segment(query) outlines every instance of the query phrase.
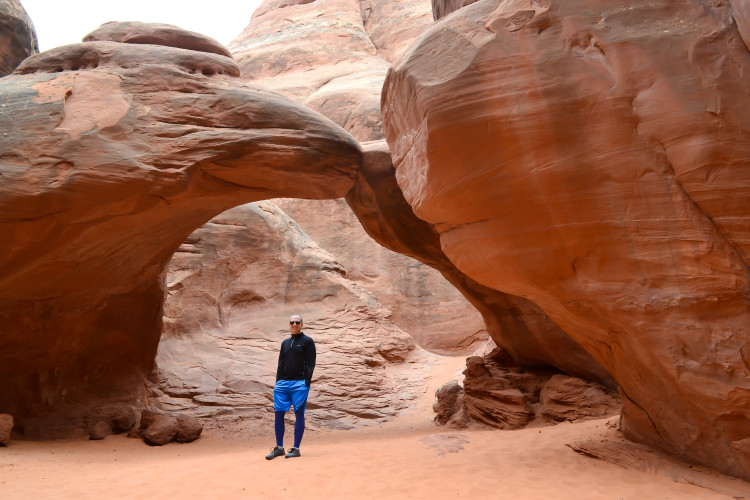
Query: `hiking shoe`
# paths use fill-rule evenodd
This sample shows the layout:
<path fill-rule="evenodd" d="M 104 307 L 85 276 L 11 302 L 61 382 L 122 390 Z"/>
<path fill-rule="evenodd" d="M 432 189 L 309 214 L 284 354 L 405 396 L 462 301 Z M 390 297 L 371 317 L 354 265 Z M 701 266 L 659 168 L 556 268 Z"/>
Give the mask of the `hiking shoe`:
<path fill-rule="evenodd" d="M 285 454 L 284 448 L 280 446 L 275 446 L 271 451 L 265 458 L 268 460 L 271 460 L 277 457 L 281 456 Z"/>
<path fill-rule="evenodd" d="M 286 453 L 285 458 L 287 458 L 300 457 L 301 455 L 299 448 L 295 448 L 293 447 L 289 449 L 288 453 Z"/>

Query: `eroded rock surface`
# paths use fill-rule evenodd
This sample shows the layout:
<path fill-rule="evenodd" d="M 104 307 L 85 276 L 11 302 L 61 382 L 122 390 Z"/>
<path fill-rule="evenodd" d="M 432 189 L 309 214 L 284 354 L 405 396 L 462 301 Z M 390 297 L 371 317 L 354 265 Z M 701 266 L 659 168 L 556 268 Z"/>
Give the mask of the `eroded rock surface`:
<path fill-rule="evenodd" d="M 137 409 L 132 405 L 125 403 L 113 403 L 98 408 L 93 413 L 86 416 L 85 421 L 86 429 L 89 435 L 90 439 L 95 440 L 103 439 L 109 435 L 114 434 L 118 434 L 130 431 L 135 425 L 138 419 Z"/>
<path fill-rule="evenodd" d="M 384 247 L 408 256 L 439 271 L 445 278 L 421 265 L 385 251 L 357 230 L 354 218 L 335 201 L 319 205 L 300 200 L 280 202 L 316 241 L 342 261 L 358 283 L 375 293 L 393 313 L 394 322 L 415 338 L 420 345 L 437 352 L 470 352 L 486 335 L 480 324 L 483 319 L 491 336 L 520 364 L 554 366 L 569 373 L 615 385 L 607 371 L 530 301 L 484 287 L 461 272 L 442 253 L 437 231 L 415 216 L 397 185 L 387 145 L 376 142 L 383 137 L 380 110 L 381 75 L 432 22 L 429 1 L 390 2 L 386 1 L 356 2 L 327 0 L 314 2 L 265 2 L 256 12 L 249 26 L 229 45 L 246 80 L 260 82 L 297 99 L 342 125 L 361 141 L 370 141 L 366 148 L 370 152 L 357 183 L 346 199 L 367 233 Z M 264 73 L 258 65 L 273 67 L 272 75 Z M 399 295 L 415 300 L 415 308 Z M 409 269 L 409 275 L 398 271 L 399 267 Z M 473 305 L 483 318 L 471 311 Z M 460 290 L 466 301 L 453 288 Z"/>
<path fill-rule="evenodd" d="M 12 413 L 30 435 L 52 435 L 77 425 L 87 408 L 120 397 L 129 402 L 143 401 L 144 376 L 152 366 L 162 329 L 163 277 L 173 252 L 197 228 L 217 214 L 242 203 L 285 195 L 293 184 L 297 197 L 330 199 L 343 197 L 353 186 L 360 161 L 360 146 L 347 132 L 320 115 L 277 94 L 241 81 L 236 63 L 228 57 L 176 47 L 99 41 L 67 46 L 30 57 L 11 75 L 1 79 L 0 194 L 0 304 L 0 411 Z"/>
<path fill-rule="evenodd" d="M 166 323 L 152 378 L 160 407 L 230 425 L 235 416 L 253 419 L 273 418 L 272 396 L 280 343 L 289 335 L 288 316 L 297 313 L 303 315 L 306 333 L 316 341 L 318 356 L 306 414 L 311 426 L 344 429 L 392 418 L 423 391 L 423 370 L 413 364 L 417 359 L 426 362 L 419 354 L 410 354 L 414 348 L 413 339 L 394 325 L 375 297 L 346 277 L 345 268 L 328 253 L 320 248 L 298 225 L 271 202 L 258 202 L 229 210 L 194 232 L 175 254 L 168 272 L 169 295 L 165 305 Z"/>
<path fill-rule="evenodd" d="M 551 377 L 542 388 L 540 395 L 543 417 L 549 421 L 557 422 L 596 418 L 601 418 L 618 414 L 621 406 L 619 399 L 603 387 L 578 378 L 557 374 Z"/>
<path fill-rule="evenodd" d="M 404 255 L 408 255 L 440 271 L 481 313 L 491 337 L 516 364 L 532 366 L 552 366 L 564 371 L 598 381 L 613 387 L 614 383 L 607 371 L 587 352 L 556 325 L 540 308 L 530 301 L 495 290 L 480 284 L 463 273 L 445 256 L 440 247 L 439 234 L 434 226 L 416 217 L 406 201 L 396 181 L 390 151 L 382 140 L 363 145 L 364 155 L 358 181 L 347 197 L 347 201 L 370 236 L 383 245 Z"/>
<path fill-rule="evenodd" d="M 0 445 L 6 445 L 9 443 L 11 436 L 11 432 L 14 426 L 14 420 L 12 415 L 6 414 L 0 414 Z"/>
<path fill-rule="evenodd" d="M 547 2 L 483 0 L 458 10 L 435 25 L 389 74 L 384 88 L 383 111 L 386 135 L 393 154 L 399 185 L 416 215 L 435 226 L 444 252 L 458 269 L 485 286 L 531 299 L 610 371 L 620 385 L 623 398 L 622 429 L 628 437 L 745 478 L 750 478 L 750 391 L 748 277 L 750 246 L 750 117 L 748 113 L 750 55 L 737 30 L 729 4 L 696 2 Z"/>
<path fill-rule="evenodd" d="M 463 387 L 455 381 L 450 382 L 436 391 L 436 401 L 433 407 L 436 422 L 451 427 L 467 427 L 473 421 L 501 429 L 519 429 L 528 426 L 552 425 L 564 421 L 577 421 L 616 415 L 620 412 L 620 402 L 617 393 L 595 382 L 565 375 L 553 369 L 521 367 L 512 362 L 502 350 L 496 348 L 483 356 L 475 355 L 466 359 Z"/>
<path fill-rule="evenodd" d="M 32 22 L 19 0 L 0 0 L 0 77 L 10 74 L 26 58 L 39 52 L 35 30 Z"/>
<path fill-rule="evenodd" d="M 380 111 L 380 89 L 391 61 L 407 48 L 416 37 L 432 24 L 428 1 L 391 2 L 383 1 L 362 2 L 321 0 L 314 2 L 264 2 L 256 11 L 248 27 L 229 45 L 242 70 L 242 79 L 265 85 L 284 93 L 326 116 L 346 129 L 360 141 L 383 139 Z M 343 200 L 317 201 L 288 198 L 274 202 L 294 219 L 323 248 L 332 254 L 346 269 L 347 277 L 377 296 L 382 305 L 391 311 L 394 324 L 411 335 L 420 346 L 438 353 L 468 353 L 488 336 L 482 318 L 470 303 L 437 271 L 411 258 L 390 251 L 377 243 L 362 230 L 361 224 Z M 292 188 L 288 196 L 296 196 Z"/>
<path fill-rule="evenodd" d="M 215 40 L 202 34 L 189 31 L 167 24 L 134 22 L 107 22 L 83 38 L 83 42 L 102 41 L 110 41 L 134 44 L 146 44 L 164 46 L 217 54 L 231 58 L 231 54 L 225 47 Z"/>

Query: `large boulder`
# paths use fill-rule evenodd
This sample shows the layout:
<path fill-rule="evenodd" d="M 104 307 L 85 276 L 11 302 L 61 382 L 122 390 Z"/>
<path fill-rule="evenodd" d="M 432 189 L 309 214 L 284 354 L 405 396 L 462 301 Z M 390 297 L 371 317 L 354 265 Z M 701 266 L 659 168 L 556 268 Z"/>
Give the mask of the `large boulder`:
<path fill-rule="evenodd" d="M 355 183 L 361 156 L 360 147 L 350 134 L 322 116 L 271 91 L 242 82 L 235 60 L 218 54 L 168 46 L 97 41 L 62 47 L 27 58 L 14 74 L 0 80 L 0 177 L 0 206 L 5 217 L 0 221 L 0 350 L 0 412 L 12 413 L 30 435 L 52 434 L 78 424 L 89 408 L 116 398 L 133 403 L 143 402 L 145 374 L 152 367 L 162 329 L 162 306 L 165 293 L 164 276 L 172 254 L 192 232 L 214 216 L 234 206 L 256 200 L 290 195 L 323 199 L 343 197 Z"/>
<path fill-rule="evenodd" d="M 0 0 L 0 78 L 13 72 L 18 65 L 26 58 L 39 52 L 36 33 L 32 22 L 19 0 Z"/>
<path fill-rule="evenodd" d="M 487 287 L 525 297 L 535 302 L 613 374 L 623 397 L 622 429 L 628 437 L 745 478 L 750 478 L 750 340 L 749 336 L 750 190 L 750 81 L 745 77 L 750 61 L 728 3 L 619 1 L 606 3 L 584 0 L 545 2 L 483 0 L 460 9 L 437 23 L 389 73 L 383 92 L 383 117 L 400 187 L 416 215 L 435 226 L 444 252 L 460 271 Z"/>

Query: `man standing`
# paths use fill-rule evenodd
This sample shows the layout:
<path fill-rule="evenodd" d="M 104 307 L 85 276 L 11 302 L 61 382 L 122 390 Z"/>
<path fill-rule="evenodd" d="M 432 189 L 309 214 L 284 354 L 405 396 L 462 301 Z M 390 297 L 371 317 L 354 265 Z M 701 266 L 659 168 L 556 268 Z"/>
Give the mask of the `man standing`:
<path fill-rule="evenodd" d="M 275 424 L 276 445 L 265 458 L 269 460 L 285 454 L 286 459 L 301 456 L 299 449 L 304 431 L 305 425 L 304 413 L 316 360 L 316 351 L 314 341 L 302 331 L 303 322 L 301 315 L 292 315 L 289 321 L 291 336 L 282 342 L 279 355 L 274 394 Z M 283 447 L 284 425 L 284 416 L 293 404 L 295 415 L 294 446 L 286 454 Z"/>

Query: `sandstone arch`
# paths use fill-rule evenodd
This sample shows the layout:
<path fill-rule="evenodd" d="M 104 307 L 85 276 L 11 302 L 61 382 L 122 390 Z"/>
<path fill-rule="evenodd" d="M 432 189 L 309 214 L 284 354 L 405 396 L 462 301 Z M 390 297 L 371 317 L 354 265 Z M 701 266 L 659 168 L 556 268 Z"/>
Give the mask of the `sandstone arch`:
<path fill-rule="evenodd" d="M 0 392 L 1 411 L 38 418 L 55 408 L 54 418 L 48 421 L 26 419 L 27 432 L 48 434 L 72 424 L 79 402 L 142 398 L 143 379 L 153 360 L 161 331 L 164 270 L 173 252 L 193 230 L 224 210 L 243 203 L 273 197 L 342 198 L 354 185 L 361 157 L 360 145 L 345 131 L 323 117 L 271 91 L 241 82 L 236 64 L 230 57 L 175 47 L 99 41 L 62 47 L 27 59 L 12 76 L 1 79 L 0 164 L 2 219 L 0 223 L 0 377 L 5 381 Z"/>
<path fill-rule="evenodd" d="M 700 2 L 542 2 L 482 0 L 461 9 L 439 21 L 389 73 L 383 92 L 384 125 L 396 166 L 399 186 L 417 215 L 437 227 L 444 252 L 460 271 L 489 287 L 532 299 L 611 372 L 621 387 L 624 401 L 622 425 L 627 437 L 669 450 L 685 458 L 746 478 L 750 469 L 750 366 L 748 249 L 750 156 L 747 71 L 750 61 L 729 5 Z"/>

